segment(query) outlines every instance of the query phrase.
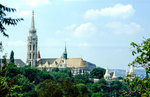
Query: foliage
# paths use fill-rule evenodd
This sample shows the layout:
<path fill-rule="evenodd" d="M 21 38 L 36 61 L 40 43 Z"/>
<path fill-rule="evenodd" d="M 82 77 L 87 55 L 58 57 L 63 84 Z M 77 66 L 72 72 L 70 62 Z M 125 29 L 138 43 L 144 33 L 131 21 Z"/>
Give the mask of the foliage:
<path fill-rule="evenodd" d="M 10 56 L 9 64 L 10 63 L 14 63 L 14 51 L 12 49 Z"/>
<path fill-rule="evenodd" d="M 16 92 L 17 91 L 21 89 L 21 87 L 19 86 L 14 84 L 16 81 L 16 79 L 11 80 L 5 77 L 2 77 L 2 74 L 3 76 L 6 71 L 7 65 L 5 65 L 1 68 L 3 69 L 0 69 L 0 97 L 9 97 L 16 96 L 20 96 L 22 95 Z"/>
<path fill-rule="evenodd" d="M 22 73 L 21 69 L 17 67 L 14 63 L 9 63 L 6 69 L 5 76 L 6 76 L 10 78 L 12 78 L 19 74 L 23 74 Z"/>
<path fill-rule="evenodd" d="M 68 68 L 63 68 L 58 71 L 61 73 L 65 73 L 70 77 L 72 77 L 72 74 L 70 69 Z"/>
<path fill-rule="evenodd" d="M 66 79 L 59 81 L 62 83 L 60 83 L 63 90 L 63 95 L 66 97 L 76 97 L 80 95 L 80 93 L 76 85 L 75 86 L 76 82 L 73 78 L 66 78 Z"/>
<path fill-rule="evenodd" d="M 58 68 L 54 68 L 53 67 L 52 72 L 58 72 L 60 70 Z"/>
<path fill-rule="evenodd" d="M 63 96 L 62 92 L 61 87 L 53 81 L 51 80 L 45 80 L 42 84 L 41 88 L 38 90 L 38 96 L 41 97 L 63 97 L 62 94 Z"/>
<path fill-rule="evenodd" d="M 5 36 L 9 36 L 7 35 L 9 34 L 5 33 L 6 29 L 4 25 L 17 25 L 18 22 L 24 19 L 20 18 L 18 18 L 14 19 L 10 17 L 7 17 L 9 16 L 5 13 L 8 13 L 9 11 L 9 13 L 17 11 L 15 10 L 17 9 L 7 7 L 1 4 L 0 5 L 0 32 Z"/>
<path fill-rule="evenodd" d="M 83 74 L 79 74 L 74 76 L 74 78 L 78 80 L 80 84 L 81 83 L 85 83 L 84 84 L 92 82 L 90 79 L 90 74 L 86 72 Z"/>
<path fill-rule="evenodd" d="M 91 78 L 96 78 L 101 79 L 103 76 L 104 78 L 105 70 L 104 68 L 97 67 L 99 68 L 94 68 L 90 73 Z"/>
<path fill-rule="evenodd" d="M 16 85 L 21 86 L 22 89 L 19 91 L 17 92 L 20 93 L 22 94 L 22 97 L 30 97 L 37 96 L 35 90 L 34 89 L 35 85 L 28 80 L 24 75 L 19 74 L 14 78 L 17 79 L 15 83 Z"/>
<path fill-rule="evenodd" d="M 49 79 L 53 80 L 53 76 L 49 73 L 42 71 L 41 71 L 36 68 L 32 68 L 28 67 L 24 69 L 25 75 L 30 81 L 30 82 L 34 82 L 32 83 L 37 84 L 47 79 Z"/>
<path fill-rule="evenodd" d="M 100 92 L 96 92 L 98 93 L 93 93 L 91 97 L 105 97 L 104 93 Z"/>
<path fill-rule="evenodd" d="M 146 69 L 146 75 L 148 79 L 148 73 L 150 73 L 150 38 L 149 38 L 145 40 L 140 44 L 139 45 L 133 42 L 131 44 L 132 47 L 135 48 L 132 52 L 132 54 L 133 56 L 138 55 L 133 62 L 128 65 L 134 65 L 136 67 L 142 67 Z"/>
<path fill-rule="evenodd" d="M 89 97 L 90 93 L 88 90 L 88 89 L 85 84 L 81 83 L 76 85 L 78 89 L 80 94 L 81 94 L 85 97 Z"/>
<path fill-rule="evenodd" d="M 150 78 L 148 79 L 146 79 L 146 78 L 142 80 L 137 77 L 132 81 L 128 82 L 129 83 L 128 88 L 130 89 L 124 90 L 120 93 L 124 96 L 133 97 L 131 96 L 142 97 L 149 97 L 150 95 Z"/>

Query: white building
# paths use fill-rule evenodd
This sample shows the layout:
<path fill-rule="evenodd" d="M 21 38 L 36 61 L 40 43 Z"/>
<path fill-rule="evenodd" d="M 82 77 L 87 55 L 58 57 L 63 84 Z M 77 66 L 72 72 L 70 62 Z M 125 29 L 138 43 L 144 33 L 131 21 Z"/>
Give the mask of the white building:
<path fill-rule="evenodd" d="M 112 81 L 117 80 L 117 77 L 115 72 L 114 70 L 113 75 L 110 74 L 108 68 L 106 68 L 106 71 L 104 75 L 104 79 L 107 81 Z"/>
<path fill-rule="evenodd" d="M 133 80 L 136 76 L 136 74 L 135 74 L 133 65 L 130 65 L 130 70 L 128 71 L 127 69 L 126 71 L 125 75 L 126 73 L 126 79 L 127 77 L 130 81 L 134 81 Z"/>

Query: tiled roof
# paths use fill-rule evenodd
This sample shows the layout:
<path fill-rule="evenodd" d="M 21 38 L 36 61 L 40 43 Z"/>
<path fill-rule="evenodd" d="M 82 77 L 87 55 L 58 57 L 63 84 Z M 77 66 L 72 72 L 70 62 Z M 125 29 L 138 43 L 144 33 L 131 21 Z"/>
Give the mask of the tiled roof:
<path fill-rule="evenodd" d="M 76 67 L 82 67 L 80 68 L 85 67 L 86 67 L 86 66 L 82 58 L 69 58 L 66 60 L 67 66 L 67 67 L 71 67 L 69 68 Z M 51 67 L 57 67 L 57 64 L 59 64 L 61 60 L 61 58 L 57 58 L 51 65 Z"/>

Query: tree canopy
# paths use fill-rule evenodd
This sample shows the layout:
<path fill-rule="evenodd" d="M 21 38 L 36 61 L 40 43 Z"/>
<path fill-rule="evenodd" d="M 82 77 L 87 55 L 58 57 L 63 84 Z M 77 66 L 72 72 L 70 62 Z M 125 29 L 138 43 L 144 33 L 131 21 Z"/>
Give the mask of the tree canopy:
<path fill-rule="evenodd" d="M 146 69 L 146 75 L 148 79 L 148 73 L 150 73 L 150 38 L 146 39 L 145 39 L 142 43 L 138 44 L 134 42 L 131 43 L 131 46 L 135 49 L 132 51 L 132 55 L 137 57 L 135 59 L 132 63 L 128 64 L 130 65 L 134 65 L 134 67 L 144 67 L 142 68 Z"/>
<path fill-rule="evenodd" d="M 7 13 L 15 12 L 17 10 L 14 8 L 10 8 L 5 6 L 1 4 L 0 5 L 0 31 L 3 35 L 8 37 L 8 34 L 4 31 L 6 31 L 5 25 L 17 25 L 18 22 L 22 20 L 24 19 L 22 18 L 15 18 L 15 19 L 10 17 L 9 18 Z"/>

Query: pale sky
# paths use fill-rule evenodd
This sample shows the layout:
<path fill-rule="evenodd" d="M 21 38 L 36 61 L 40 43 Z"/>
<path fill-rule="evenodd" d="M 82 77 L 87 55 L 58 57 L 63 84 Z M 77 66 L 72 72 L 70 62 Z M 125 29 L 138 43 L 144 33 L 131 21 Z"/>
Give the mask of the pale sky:
<path fill-rule="evenodd" d="M 24 21 L 19 22 L 17 26 L 6 27 L 7 29 L 6 33 L 10 34 L 8 39 L 1 34 L 0 35 L 0 41 L 2 41 L 4 46 L 4 50 L 3 54 L 7 52 L 8 59 L 10 54 L 11 50 L 14 50 L 15 54 L 15 58 L 21 59 L 26 63 L 27 43 L 27 37 L 29 33 L 29 29 L 31 24 L 32 10 L 34 10 L 35 14 L 35 26 L 37 31 L 38 39 L 38 48 L 41 54 L 41 58 L 56 58 L 61 57 L 64 50 L 65 40 L 67 43 L 67 47 L 68 57 L 82 57 L 83 59 L 95 64 L 100 67 L 106 68 L 107 66 L 111 69 L 128 69 L 128 63 L 132 62 L 134 58 L 131 53 L 131 48 L 130 43 L 132 42 L 141 43 L 144 38 L 150 38 L 150 16 L 149 12 L 150 6 L 150 0 L 0 0 L 0 3 L 9 7 L 13 7 L 17 9 L 17 12 L 8 15 L 15 17 L 20 17 L 24 18 Z"/>

